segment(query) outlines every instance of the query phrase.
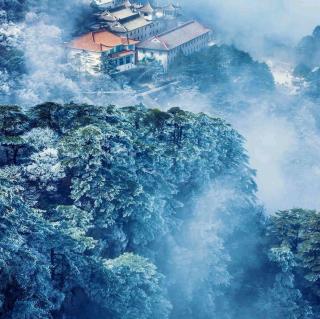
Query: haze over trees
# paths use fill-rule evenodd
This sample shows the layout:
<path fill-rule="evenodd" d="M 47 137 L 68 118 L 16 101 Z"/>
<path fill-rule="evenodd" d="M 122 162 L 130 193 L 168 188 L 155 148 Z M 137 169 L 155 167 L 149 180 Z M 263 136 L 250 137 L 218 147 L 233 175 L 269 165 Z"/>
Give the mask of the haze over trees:
<path fill-rule="evenodd" d="M 274 311 L 274 319 L 281 312 L 287 318 L 295 318 L 298 308 L 302 318 L 312 318 L 312 311 L 317 311 L 319 273 L 317 251 L 319 214 L 315 212 L 293 211 L 280 213 L 266 223 L 255 200 L 255 185 L 252 172 L 248 166 L 241 136 L 220 119 L 211 118 L 203 114 L 195 115 L 175 108 L 167 112 L 136 106 L 119 109 L 113 106 L 101 107 L 86 105 L 45 103 L 34 107 L 26 113 L 14 106 L 2 106 L 0 114 L 1 150 L 0 188 L 1 220 L 1 317 L 6 318 L 64 318 L 88 318 L 94 314 L 95 318 L 167 318 L 171 312 L 171 318 L 212 318 L 213 313 L 222 318 L 246 318 L 249 312 L 256 313 L 256 318 L 263 318 L 265 306 Z M 196 203 L 209 192 L 222 202 L 213 211 Z M 198 230 L 199 240 L 189 236 L 194 229 Z M 311 229 L 316 233 L 306 237 L 304 229 Z M 261 276 L 260 272 L 269 268 L 267 276 Z M 250 296 L 250 301 L 240 295 Z M 217 182 L 218 188 L 211 188 Z"/>

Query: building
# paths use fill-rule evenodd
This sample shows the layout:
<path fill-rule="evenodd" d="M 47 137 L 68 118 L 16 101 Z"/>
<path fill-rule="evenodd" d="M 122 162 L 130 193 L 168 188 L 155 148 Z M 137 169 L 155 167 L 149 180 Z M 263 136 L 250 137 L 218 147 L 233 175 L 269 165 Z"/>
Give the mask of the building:
<path fill-rule="evenodd" d="M 121 36 L 126 37 L 139 41 L 143 41 L 153 36 L 162 32 L 166 29 L 166 24 L 162 21 L 148 21 L 144 19 L 144 18 L 140 16 L 135 16 L 137 17 L 125 19 L 120 22 L 117 22 L 109 26 L 109 30 Z"/>
<path fill-rule="evenodd" d="M 127 0 L 122 5 L 106 9 L 102 12 L 98 13 L 98 28 L 106 28 L 112 32 L 121 36 L 140 41 L 143 41 L 155 35 L 160 33 L 169 28 L 175 26 L 175 22 L 172 18 L 176 17 L 176 9 L 170 11 L 169 9 L 176 8 L 172 5 L 167 9 L 159 8 L 155 8 L 148 2 L 144 5 L 132 3 Z"/>
<path fill-rule="evenodd" d="M 164 4 L 160 5 L 159 2 L 155 2 L 157 3 L 153 6 L 154 10 L 155 17 L 158 19 L 161 18 L 163 18 L 167 20 L 171 19 L 175 19 L 179 17 L 181 13 L 181 7 L 172 3 L 169 3 L 165 5 Z"/>
<path fill-rule="evenodd" d="M 92 2 L 92 6 L 96 7 L 100 9 L 108 9 L 113 7 L 114 5 L 114 0 L 93 0 Z"/>
<path fill-rule="evenodd" d="M 179 53 L 186 55 L 188 55 L 198 51 L 208 46 L 211 36 L 211 30 L 203 26 L 199 23 L 195 21 L 190 21 L 172 29 L 143 41 L 136 46 L 137 52 L 137 58 L 139 62 L 144 62 L 152 60 L 157 61 L 161 63 L 165 71 L 167 71 L 169 67 L 175 60 Z"/>
<path fill-rule="evenodd" d="M 122 72 L 134 68 L 136 63 L 135 46 L 137 42 L 114 34 L 108 31 L 91 32 L 76 38 L 67 45 L 69 52 L 69 59 L 80 71 L 84 71 L 92 74 L 96 74 L 100 72 L 105 68 L 112 69 L 113 72 Z"/>
<path fill-rule="evenodd" d="M 117 35 L 140 41 L 142 41 L 155 35 L 165 30 L 166 24 L 161 20 L 154 20 L 151 13 L 150 15 L 146 12 L 142 12 L 141 10 L 145 11 L 148 8 L 145 6 L 131 5 L 130 3 L 125 3 L 127 4 L 107 10 L 106 10 L 99 15 L 99 22 L 100 28 L 106 28 Z"/>
<path fill-rule="evenodd" d="M 156 18 L 155 13 L 156 15 L 156 10 L 152 7 L 150 3 L 149 2 L 141 8 L 140 9 L 139 11 L 140 13 L 146 20 L 151 21 L 155 19 Z"/>
<path fill-rule="evenodd" d="M 100 10 L 103 10 L 110 9 L 117 6 L 122 5 L 129 0 L 92 0 L 91 3 L 92 6 Z"/>

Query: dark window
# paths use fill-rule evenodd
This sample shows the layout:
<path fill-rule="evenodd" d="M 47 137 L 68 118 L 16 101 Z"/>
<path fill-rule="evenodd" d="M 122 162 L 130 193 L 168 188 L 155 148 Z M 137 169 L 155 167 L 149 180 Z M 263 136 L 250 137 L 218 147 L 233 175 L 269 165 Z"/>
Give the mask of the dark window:
<path fill-rule="evenodd" d="M 121 65 L 125 64 L 124 63 L 124 62 L 123 58 L 120 58 L 119 63 Z"/>
<path fill-rule="evenodd" d="M 126 64 L 132 63 L 131 62 L 131 56 L 127 56 L 126 59 Z"/>

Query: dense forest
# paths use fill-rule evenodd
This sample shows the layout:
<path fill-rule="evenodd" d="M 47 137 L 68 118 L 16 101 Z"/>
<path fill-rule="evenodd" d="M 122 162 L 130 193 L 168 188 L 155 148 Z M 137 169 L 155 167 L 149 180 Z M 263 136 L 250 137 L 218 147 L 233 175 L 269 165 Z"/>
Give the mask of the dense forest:
<path fill-rule="evenodd" d="M 317 318 L 319 299 L 319 228 L 320 216 L 317 212 L 298 210 L 280 212 L 269 219 L 265 219 L 262 209 L 256 202 L 255 193 L 254 172 L 249 168 L 242 137 L 222 120 L 202 114 L 195 115 L 176 108 L 165 112 L 147 109 L 140 105 L 120 109 L 113 106 L 100 107 L 87 105 L 44 103 L 24 112 L 16 106 L 1 106 L 0 118 L 1 148 L 0 190 L 1 260 L 1 318 L 182 318 L 246 318 L 254 312 L 254 318 L 265 318 L 265 311 L 270 318 L 302 318 Z M 216 207 L 206 204 L 207 199 L 215 198 Z"/>

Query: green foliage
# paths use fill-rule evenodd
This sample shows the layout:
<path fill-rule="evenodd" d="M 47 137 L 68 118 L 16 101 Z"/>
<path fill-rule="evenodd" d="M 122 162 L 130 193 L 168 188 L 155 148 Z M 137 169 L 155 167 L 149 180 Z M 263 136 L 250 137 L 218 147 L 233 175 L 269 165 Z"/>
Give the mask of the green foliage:
<path fill-rule="evenodd" d="M 234 91 L 249 94 L 258 94 L 269 91 L 274 89 L 274 82 L 273 77 L 267 65 L 262 63 L 258 63 L 251 58 L 249 54 L 239 50 L 232 46 L 223 45 L 219 46 L 216 45 L 197 53 L 188 56 L 180 55 L 175 66 L 171 69 L 172 74 L 176 74 L 186 76 L 193 84 L 198 86 L 203 92 L 208 92 L 218 87 L 221 90 L 226 93 L 231 90 L 234 95 Z"/>
<path fill-rule="evenodd" d="M 303 37 L 296 47 L 295 52 L 296 68 L 295 66 L 294 74 L 297 78 L 297 83 L 300 84 L 300 89 L 302 94 L 313 99 L 319 99 L 320 75 L 319 66 L 320 50 L 319 25 L 314 30 L 312 35 L 310 35 Z"/>
<path fill-rule="evenodd" d="M 242 137 L 223 121 L 203 114 L 195 115 L 177 108 L 164 112 L 157 110 L 149 110 L 140 105 L 120 109 L 113 106 L 102 107 L 87 105 L 45 103 L 31 108 L 26 114 L 14 106 L 1 106 L 0 121 L 1 147 L 6 150 L 1 157 L 0 168 L 0 193 L 3 230 L 0 243 L 3 253 L 0 260 L 4 270 L 0 288 L 1 314 L 14 318 L 20 313 L 27 318 L 62 318 L 66 315 L 72 318 L 104 318 L 106 314 L 112 318 L 127 319 L 168 318 L 171 308 L 165 292 L 164 276 L 160 275 L 155 265 L 165 250 L 169 238 L 178 234 L 179 229 L 192 215 L 195 199 L 217 178 L 232 179 L 235 189 L 239 189 L 249 202 L 254 202 L 255 184 L 252 179 L 253 171 L 248 168 Z M 224 282 L 223 276 L 228 276 L 227 270 L 219 270 L 219 282 Z M 211 290 L 209 284 L 200 286 L 199 291 Z M 195 309 L 198 302 L 191 297 Z M 218 271 L 218 264 L 210 262 Z M 152 262 L 139 255 L 151 258 Z"/>
<path fill-rule="evenodd" d="M 29 125 L 27 116 L 16 106 L 5 106 L 0 106 L 0 163 L 8 164 L 12 163 L 17 165 L 19 158 L 19 153 L 24 146 L 24 141 L 22 137 L 22 133 L 27 130 Z"/>
<path fill-rule="evenodd" d="M 2 302 L 0 309 L 0 315 L 5 318 L 10 314 L 15 318 L 23 317 L 28 318 L 50 318 L 50 312 L 61 305 L 63 295 L 53 285 L 50 273 L 50 266 L 45 251 L 48 244 L 46 241 L 51 239 L 50 228 L 38 213 L 25 206 L 21 200 L 13 194 L 1 184 L 0 191 L 0 226 L 1 230 L 0 245 L 1 256 L 0 258 L 1 280 L 0 294 Z"/>
<path fill-rule="evenodd" d="M 158 273 L 156 267 L 143 258 L 132 254 L 125 254 L 113 260 L 108 260 L 104 262 L 107 271 L 111 273 L 113 281 L 111 284 L 114 288 L 111 293 L 111 298 L 105 300 L 108 304 L 107 309 L 112 309 L 115 314 L 114 318 L 129 319 L 157 319 L 168 318 L 169 312 L 171 307 L 167 300 L 163 298 L 163 291 L 159 288 L 161 284 L 162 278 Z M 113 303 L 109 304 L 110 299 Z"/>
<path fill-rule="evenodd" d="M 271 251 L 285 251 L 291 255 L 291 264 L 284 266 L 280 259 L 278 262 L 286 270 L 291 269 L 296 278 L 297 287 L 306 292 L 309 300 L 313 305 L 317 305 L 320 299 L 320 253 L 320 214 L 314 211 L 299 209 L 295 209 L 288 211 L 282 211 L 271 217 L 269 228 L 269 236 L 272 248 Z"/>

